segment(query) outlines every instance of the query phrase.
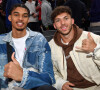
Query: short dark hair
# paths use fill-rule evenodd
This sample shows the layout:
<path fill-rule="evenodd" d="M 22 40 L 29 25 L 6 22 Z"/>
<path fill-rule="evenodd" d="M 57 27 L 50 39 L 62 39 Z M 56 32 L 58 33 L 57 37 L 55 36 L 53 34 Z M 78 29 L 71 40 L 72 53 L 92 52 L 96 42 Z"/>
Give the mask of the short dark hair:
<path fill-rule="evenodd" d="M 57 7 L 52 11 L 51 18 L 54 23 L 54 21 L 56 16 L 61 15 L 59 14 L 66 12 L 64 13 L 68 13 L 72 18 L 72 13 L 71 9 L 67 6 L 59 6 Z"/>
<path fill-rule="evenodd" d="M 13 5 L 9 12 L 10 16 L 11 15 L 12 11 L 16 9 L 17 7 L 21 7 L 26 9 L 28 13 L 28 16 L 30 16 L 30 11 L 27 7 L 26 5 L 25 7 L 25 5 L 21 3 L 22 4 L 17 4 Z"/>

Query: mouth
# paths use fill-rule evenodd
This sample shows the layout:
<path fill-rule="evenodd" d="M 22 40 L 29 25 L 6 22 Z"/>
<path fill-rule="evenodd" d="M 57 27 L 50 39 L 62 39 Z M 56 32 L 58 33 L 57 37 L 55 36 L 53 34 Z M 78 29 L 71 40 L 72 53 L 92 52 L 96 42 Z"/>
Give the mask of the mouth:
<path fill-rule="evenodd" d="M 24 23 L 20 22 L 17 22 L 17 24 L 19 27 L 23 26 Z"/>
<path fill-rule="evenodd" d="M 67 28 L 68 27 L 65 26 L 61 27 L 61 29 L 65 31 Z"/>

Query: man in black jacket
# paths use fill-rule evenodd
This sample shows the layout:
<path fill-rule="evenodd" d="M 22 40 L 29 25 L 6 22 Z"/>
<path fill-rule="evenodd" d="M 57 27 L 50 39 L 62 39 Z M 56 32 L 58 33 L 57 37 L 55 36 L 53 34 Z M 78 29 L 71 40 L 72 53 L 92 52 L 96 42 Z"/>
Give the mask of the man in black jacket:
<path fill-rule="evenodd" d="M 84 20 L 85 21 L 88 19 L 87 10 L 85 5 L 82 1 L 78 0 L 67 0 L 65 4 L 63 5 L 68 6 L 71 8 L 72 12 L 72 18 L 74 18 L 75 22 L 75 24 L 79 26 L 81 28 L 82 28 L 82 24 Z"/>

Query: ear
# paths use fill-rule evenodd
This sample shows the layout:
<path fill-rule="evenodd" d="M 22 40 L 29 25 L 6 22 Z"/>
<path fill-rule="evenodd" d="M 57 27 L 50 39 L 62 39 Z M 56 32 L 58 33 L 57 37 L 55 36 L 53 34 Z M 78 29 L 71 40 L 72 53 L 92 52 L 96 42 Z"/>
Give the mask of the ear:
<path fill-rule="evenodd" d="M 54 28 L 57 29 L 54 23 L 53 24 Z"/>
<path fill-rule="evenodd" d="M 74 24 L 74 19 L 72 17 L 72 24 Z"/>
<path fill-rule="evenodd" d="M 9 21 L 11 21 L 11 15 L 9 15 L 8 18 Z"/>

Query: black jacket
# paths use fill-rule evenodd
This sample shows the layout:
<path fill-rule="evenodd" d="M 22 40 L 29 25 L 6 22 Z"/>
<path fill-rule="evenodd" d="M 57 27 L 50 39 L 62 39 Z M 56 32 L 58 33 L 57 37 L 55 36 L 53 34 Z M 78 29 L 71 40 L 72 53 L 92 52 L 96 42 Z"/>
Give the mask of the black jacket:
<path fill-rule="evenodd" d="M 72 12 L 72 19 L 73 17 L 75 21 L 75 25 L 76 24 L 80 27 L 82 27 L 82 19 L 83 17 L 86 21 L 88 19 L 87 10 L 85 5 L 82 1 L 78 0 L 67 0 L 65 4 L 63 5 L 68 6 L 71 8 Z"/>

